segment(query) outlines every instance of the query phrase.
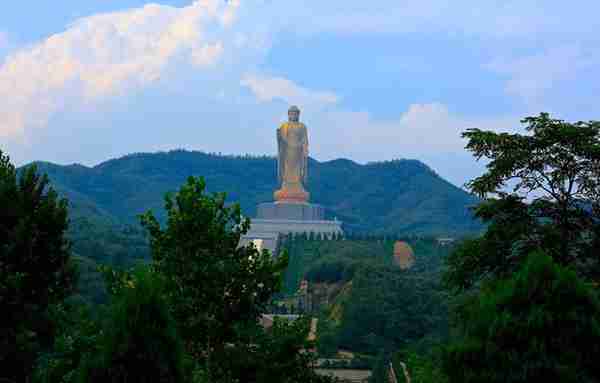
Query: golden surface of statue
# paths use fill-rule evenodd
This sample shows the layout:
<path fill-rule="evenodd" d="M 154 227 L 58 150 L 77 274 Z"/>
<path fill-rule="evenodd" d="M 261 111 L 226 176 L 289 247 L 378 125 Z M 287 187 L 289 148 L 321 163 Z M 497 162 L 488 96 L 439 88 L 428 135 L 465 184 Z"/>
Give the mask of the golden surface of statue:
<path fill-rule="evenodd" d="M 277 130 L 278 154 L 278 176 L 280 187 L 274 194 L 276 202 L 307 202 L 309 198 L 309 194 L 305 189 L 307 178 L 308 142 L 307 127 L 299 121 L 300 110 L 296 106 L 292 106 L 288 111 L 288 122 L 283 123 Z"/>

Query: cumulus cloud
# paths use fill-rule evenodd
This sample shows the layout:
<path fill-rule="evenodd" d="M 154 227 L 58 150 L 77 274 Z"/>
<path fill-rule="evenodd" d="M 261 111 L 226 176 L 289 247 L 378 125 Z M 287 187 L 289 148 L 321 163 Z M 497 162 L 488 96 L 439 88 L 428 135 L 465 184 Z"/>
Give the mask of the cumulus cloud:
<path fill-rule="evenodd" d="M 498 131 L 514 131 L 518 118 L 470 118 L 451 112 L 446 105 L 439 103 L 426 103 L 422 104 L 412 104 L 395 119 L 377 120 L 369 112 L 359 112 L 340 109 L 314 116 L 312 123 L 316 126 L 312 131 L 314 136 L 315 150 L 321 158 L 331 158 L 331 153 L 364 161 L 381 160 L 397 158 L 420 158 L 425 155 L 460 152 L 464 150 L 465 141 L 460 136 L 465 129 L 474 128 Z"/>
<path fill-rule="evenodd" d="M 341 156 L 363 161 L 380 160 L 396 158 L 420 157 L 425 154 L 458 152 L 463 151 L 465 143 L 460 134 L 467 129 L 472 128 L 499 131 L 513 131 L 519 126 L 517 118 L 469 118 L 450 111 L 447 105 L 435 102 L 429 103 L 410 104 L 396 119 L 376 119 L 370 112 L 350 110 L 339 102 L 339 98 L 335 93 L 304 88 L 287 78 L 255 75 L 247 75 L 241 80 L 241 85 L 249 88 L 258 102 L 270 104 L 282 101 L 288 104 L 297 104 L 308 111 L 302 115 L 311 132 L 314 152 L 317 158 L 328 159 Z"/>
<path fill-rule="evenodd" d="M 175 7 L 152 4 L 120 12 L 101 14 L 76 20 L 63 31 L 30 46 L 15 50 L 0 63 L 0 142 L 13 142 L 14 152 L 26 160 L 41 159 L 63 162 L 81 161 L 90 164 L 127 152 L 185 147 L 212 151 L 274 153 L 273 129 L 286 112 L 282 103 L 300 105 L 311 136 L 311 154 L 321 160 L 344 157 L 363 162 L 405 157 L 423 159 L 430 158 L 435 169 L 454 166 L 455 153 L 465 154 L 460 133 L 470 127 L 497 130 L 515 130 L 520 116 L 472 118 L 481 104 L 459 94 L 451 103 L 468 112 L 456 113 L 440 91 L 441 103 L 415 94 L 421 103 L 399 105 L 399 111 L 389 117 L 392 103 L 373 97 L 372 101 L 342 93 L 344 88 L 314 89 L 285 77 L 264 75 L 272 70 L 280 73 L 304 51 L 287 51 L 271 69 L 271 48 L 291 43 L 293 47 L 325 38 L 352 39 L 354 33 L 366 33 L 359 39 L 381 39 L 374 32 L 398 37 L 398 45 L 384 47 L 383 56 L 393 56 L 401 63 L 406 51 L 399 34 L 413 34 L 420 39 L 472 45 L 473 56 L 463 58 L 483 65 L 493 57 L 502 57 L 484 68 L 506 77 L 506 90 L 510 95 L 529 100 L 544 98 L 549 92 L 560 93 L 557 82 L 581 83 L 579 75 L 591 67 L 590 41 L 599 41 L 593 32 L 595 13 L 566 3 L 545 4 L 543 13 L 533 0 L 502 2 L 443 1 L 385 0 L 376 3 L 355 0 L 340 1 L 305 0 L 290 8 L 288 1 L 245 2 L 240 6 L 240 0 L 189 0 L 189 6 Z M 101 101 L 161 82 L 153 97 L 138 97 L 125 107 Z M 360 67 L 362 60 L 344 67 L 344 72 L 379 78 L 387 74 L 374 67 Z M 451 68 L 444 67 L 445 50 L 429 61 L 441 64 L 439 70 L 452 75 Z M 392 81 L 388 87 L 411 93 L 411 88 Z M 32 144 L 24 150 L 20 136 L 30 137 Z M 37 126 L 44 126 L 53 117 L 51 130 L 33 130 Z M 232 131 L 246 136 L 245 140 L 231 140 Z M 434 87 L 439 84 L 424 81 L 422 87 Z M 484 108 L 483 113 L 494 113 L 495 108 Z M 67 137 L 72 140 L 73 145 L 63 145 Z M 410 100 L 410 94 L 403 94 L 402 100 Z M 464 174 L 450 169 L 446 174 Z M 581 42 L 573 48 L 571 41 Z M 564 19 L 580 21 L 565 23 Z M 504 109 L 498 113 L 513 113 Z"/>
<path fill-rule="evenodd" d="M 74 103 L 81 99 L 91 102 L 134 88 L 138 88 L 157 81 L 173 61 L 182 58 L 190 64 L 201 68 L 213 66 L 223 54 L 225 42 L 213 36 L 219 34 L 213 32 L 229 28 L 234 21 L 240 1 L 199 0 L 181 8 L 152 4 L 125 11 L 95 15 L 77 20 L 63 32 L 51 36 L 37 44 L 10 54 L 0 67 L 0 97 L 3 101 L 0 105 L 0 137 L 22 135 L 27 127 L 45 125 L 51 115 L 65 105 Z"/>
<path fill-rule="evenodd" d="M 320 160 L 331 160 L 337 158 L 349 158 L 362 163 L 403 158 L 418 159 L 424 162 L 446 179 L 458 186 L 484 172 L 485 162 L 475 162 L 471 154 L 465 151 L 466 140 L 461 138 L 461 133 L 470 128 L 476 128 L 501 132 L 524 132 L 519 123 L 519 118 L 514 116 L 479 118 L 462 115 L 449 109 L 447 105 L 440 103 L 409 104 L 396 118 L 384 119 L 376 119 L 371 113 L 346 110 L 339 108 L 314 115 L 306 115 L 311 145 L 310 151 L 312 156 Z"/>
<path fill-rule="evenodd" d="M 552 93 L 564 88 L 565 83 L 571 82 L 580 79 L 581 75 L 591 68 L 596 67 L 600 64 L 600 57 L 576 45 L 571 45 L 551 48 L 537 53 L 523 56 L 497 59 L 489 64 L 488 68 L 507 77 L 505 91 L 509 94 L 518 97 L 527 104 L 537 108 Z"/>
<path fill-rule="evenodd" d="M 272 77 L 249 74 L 242 78 L 240 84 L 245 87 L 249 88 L 256 97 L 259 102 L 267 102 L 275 100 L 282 100 L 289 104 L 296 104 L 301 107 L 317 110 L 326 106 L 338 103 L 339 98 L 335 93 L 327 91 L 316 91 L 305 88 L 288 79 L 281 77 Z"/>

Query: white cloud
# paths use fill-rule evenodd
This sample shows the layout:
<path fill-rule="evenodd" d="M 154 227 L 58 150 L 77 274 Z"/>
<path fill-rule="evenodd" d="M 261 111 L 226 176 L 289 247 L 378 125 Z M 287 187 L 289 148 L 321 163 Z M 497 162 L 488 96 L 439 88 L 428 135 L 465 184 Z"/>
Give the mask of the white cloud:
<path fill-rule="evenodd" d="M 27 160 L 40 159 L 62 162 L 83 161 L 88 164 L 133 151 L 186 147 L 212 151 L 274 153 L 273 129 L 286 112 L 283 103 L 300 105 L 311 135 L 311 154 L 321 160 L 344 157 L 362 162 L 403 157 L 425 159 L 436 169 L 448 169 L 446 174 L 463 175 L 462 170 L 452 171 L 452 157 L 465 154 L 460 133 L 470 127 L 497 130 L 516 130 L 519 117 L 478 118 L 455 112 L 444 103 L 426 102 L 401 106 L 394 118 L 379 119 L 370 104 L 351 108 L 343 103 L 338 89 L 313 89 L 283 77 L 267 76 L 271 47 L 289 44 L 300 49 L 279 61 L 273 71 L 285 71 L 288 62 L 305 53 L 301 48 L 319 33 L 351 34 L 358 33 L 414 34 L 418 39 L 452 39 L 456 43 L 473 44 L 473 50 L 483 62 L 500 55 L 488 68 L 507 77 L 507 93 L 530 99 L 542 98 L 556 82 L 572 80 L 572 72 L 589 68 L 588 55 L 595 14 L 566 3 L 545 5 L 545 12 L 538 12 L 533 1 L 483 2 L 434 0 L 426 2 L 416 0 L 369 2 L 358 0 L 338 1 L 305 0 L 292 7 L 286 1 L 244 2 L 237 0 L 199 0 L 181 8 L 150 4 L 145 7 L 81 18 L 61 32 L 31 46 L 12 51 L 0 68 L 0 142 L 14 141 L 12 153 Z M 135 97 L 123 105 L 101 102 L 115 95 L 129 94 L 160 81 L 160 90 L 151 97 Z M 403 60 L 403 36 L 397 36 L 397 45 L 383 47 L 383 54 Z M 386 74 L 349 64 L 343 71 L 376 78 Z M 563 46 L 573 40 L 581 40 L 580 48 L 552 50 L 552 46 Z M 515 52 L 530 52 L 532 46 L 544 52 L 538 56 L 510 56 Z M 54 116 L 51 130 L 33 130 L 33 126 L 46 124 Z M 456 99 L 453 103 L 477 107 L 477 101 Z M 32 145 L 24 149 L 18 137 L 31 138 Z M 388 84 L 400 92 L 411 92 L 399 83 Z M 231 134 L 245 134 L 245 140 L 231 140 Z M 389 114 L 389 103 L 376 110 Z M 580 20 L 576 23 L 564 23 L 564 19 Z M 73 145 L 64 145 L 66 139 L 72 140 Z M 436 86 L 424 81 L 423 87 Z M 250 91 L 240 93 L 240 86 Z M 354 38 L 347 35 L 335 39 Z"/>
<path fill-rule="evenodd" d="M 582 75 L 587 69 L 600 66 L 600 57 L 587 52 L 579 45 L 557 47 L 540 52 L 536 54 L 509 58 L 497 59 L 488 65 L 489 69 L 508 77 L 505 90 L 509 94 L 518 97 L 532 108 L 539 108 L 551 93 L 560 92 L 566 83 L 581 79 Z"/>
<path fill-rule="evenodd" d="M 223 25 L 227 26 L 231 26 L 236 20 L 238 11 L 240 7 L 240 0 L 228 0 L 229 5 L 220 16 L 220 20 Z"/>
<path fill-rule="evenodd" d="M 282 100 L 289 104 L 295 104 L 303 108 L 308 108 L 317 110 L 328 105 L 333 105 L 339 102 L 339 98 L 335 93 L 327 91 L 316 91 L 305 88 L 285 78 L 279 77 L 270 77 L 250 74 L 243 77 L 240 83 L 241 85 L 250 89 L 257 98 L 259 102 L 267 102 L 275 100 Z"/>
<path fill-rule="evenodd" d="M 420 158 L 424 156 L 437 154 L 463 152 L 465 143 L 460 134 L 470 128 L 499 131 L 514 131 L 518 124 L 518 118 L 468 118 L 451 112 L 446 105 L 438 103 L 410 104 L 398 118 L 386 120 L 376 120 L 368 112 L 357 112 L 338 109 L 332 112 L 326 112 L 314 117 L 312 122 L 315 150 L 320 158 L 331 158 L 330 152 L 335 157 L 342 156 L 364 161 L 383 160 L 397 158 Z"/>
<path fill-rule="evenodd" d="M 375 119 L 369 112 L 349 110 L 339 103 L 339 97 L 332 92 L 307 89 L 286 78 L 247 75 L 241 80 L 241 85 L 249 88 L 259 102 L 273 105 L 280 101 L 290 104 L 297 104 L 308 113 L 303 113 L 303 118 L 309 126 L 313 151 L 317 158 L 324 159 L 347 157 L 362 161 L 368 161 L 410 157 L 417 158 L 426 155 L 445 153 L 462 152 L 466 143 L 461 137 L 461 133 L 470 128 L 499 131 L 513 131 L 519 127 L 519 118 L 468 118 L 451 112 L 445 104 L 435 103 L 410 104 L 396 119 Z"/>
<path fill-rule="evenodd" d="M 427 103 L 423 104 L 411 104 L 396 118 L 381 120 L 375 119 L 369 112 L 360 112 L 338 109 L 314 115 L 305 116 L 309 131 L 310 155 L 320 160 L 330 160 L 338 158 L 349 158 L 362 163 L 404 158 L 422 160 L 443 177 L 458 186 L 479 175 L 484 171 L 485 162 L 476 162 L 470 153 L 465 151 L 466 140 L 461 138 L 461 133 L 470 128 L 476 128 L 501 132 L 524 132 L 517 117 L 505 117 L 475 118 L 462 115 L 451 111 L 446 105 L 438 103 Z"/>
<path fill-rule="evenodd" d="M 179 8 L 154 4 L 126 11 L 95 15 L 77 20 L 63 32 L 51 36 L 40 43 L 17 51 L 9 55 L 0 68 L 0 131 L 0 137 L 22 135 L 28 127 L 46 124 L 51 115 L 65 105 L 75 103 L 81 99 L 91 102 L 157 81 L 167 69 L 170 63 L 180 58 L 197 67 L 208 67 L 216 63 L 223 54 L 225 47 L 222 40 L 213 36 L 230 27 L 234 20 L 240 1 L 198 0 L 187 6 Z"/>

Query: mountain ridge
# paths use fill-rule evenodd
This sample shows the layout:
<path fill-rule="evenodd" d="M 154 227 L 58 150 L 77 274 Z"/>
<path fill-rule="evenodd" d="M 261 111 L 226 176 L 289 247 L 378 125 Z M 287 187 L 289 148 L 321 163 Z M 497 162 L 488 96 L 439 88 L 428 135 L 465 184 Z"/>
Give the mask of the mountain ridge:
<path fill-rule="evenodd" d="M 209 192 L 220 191 L 227 192 L 228 200 L 239 202 L 245 215 L 253 217 L 258 203 L 271 201 L 273 192 L 277 188 L 276 158 L 271 156 L 241 155 L 224 155 L 179 149 L 165 152 L 145 153 L 134 153 L 105 161 L 91 167 L 79 164 L 61 165 L 41 161 L 35 162 L 41 172 L 47 173 L 55 188 L 72 202 L 72 213 L 75 217 L 91 215 L 100 217 L 105 220 L 128 224 L 137 223 L 137 216 L 150 208 L 160 217 L 164 219 L 163 198 L 165 193 L 176 191 L 189 175 L 204 176 Z M 400 159 L 362 164 L 342 158 L 322 162 L 309 158 L 309 189 L 311 193 L 311 202 L 323 205 L 329 218 L 336 217 L 345 222 L 345 229 L 358 232 L 460 235 L 479 231 L 482 225 L 473 219 L 468 207 L 477 203 L 478 199 L 440 177 L 435 171 L 420 161 L 412 159 Z"/>

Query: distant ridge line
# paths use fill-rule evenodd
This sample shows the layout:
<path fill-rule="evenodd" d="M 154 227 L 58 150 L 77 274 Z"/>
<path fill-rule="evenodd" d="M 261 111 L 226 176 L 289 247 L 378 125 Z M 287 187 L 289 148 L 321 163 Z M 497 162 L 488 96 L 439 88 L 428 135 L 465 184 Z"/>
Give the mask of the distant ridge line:
<path fill-rule="evenodd" d="M 227 155 L 182 149 L 168 151 L 132 153 L 105 161 L 92 167 L 80 164 L 60 165 L 41 161 L 37 163 L 41 172 L 47 173 L 56 189 L 72 201 L 72 211 L 80 215 L 90 214 L 96 211 L 106 212 L 112 219 L 124 223 L 138 223 L 138 215 L 150 209 L 164 220 L 164 193 L 177 191 L 189 176 L 201 176 L 205 178 L 208 192 L 227 192 L 228 202 L 239 202 L 244 216 L 255 217 L 257 204 L 273 201 L 273 190 L 277 189 L 276 158 L 265 155 Z M 311 158 L 309 168 L 309 188 L 312 202 L 324 206 L 327 221 L 336 217 L 352 232 L 380 234 L 391 233 L 449 236 L 453 237 L 481 231 L 482 225 L 474 219 L 469 208 L 478 202 L 477 198 L 445 180 L 418 159 L 398 159 L 362 164 L 343 158 L 320 162 Z"/>

